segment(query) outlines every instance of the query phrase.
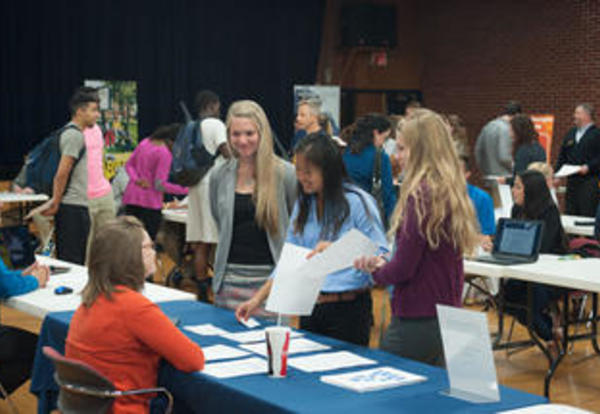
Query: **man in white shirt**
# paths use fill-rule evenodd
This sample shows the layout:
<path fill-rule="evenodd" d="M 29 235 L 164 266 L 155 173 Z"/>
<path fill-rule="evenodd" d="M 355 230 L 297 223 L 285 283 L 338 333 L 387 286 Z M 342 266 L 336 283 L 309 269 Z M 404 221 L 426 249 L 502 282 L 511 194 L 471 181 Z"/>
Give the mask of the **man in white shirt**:
<path fill-rule="evenodd" d="M 219 155 L 216 159 L 213 167 L 203 178 L 199 183 L 189 189 L 189 202 L 186 229 L 186 241 L 192 244 L 194 249 L 194 265 L 196 277 L 202 279 L 207 277 L 208 261 L 211 249 L 218 242 L 218 231 L 210 210 L 209 191 L 209 182 L 211 171 L 222 162 L 224 158 L 229 158 L 231 153 L 227 141 L 226 125 L 219 119 L 220 111 L 220 101 L 218 96 L 213 92 L 205 90 L 199 92 L 196 96 L 196 104 L 203 144 L 207 151 L 214 155 Z"/>

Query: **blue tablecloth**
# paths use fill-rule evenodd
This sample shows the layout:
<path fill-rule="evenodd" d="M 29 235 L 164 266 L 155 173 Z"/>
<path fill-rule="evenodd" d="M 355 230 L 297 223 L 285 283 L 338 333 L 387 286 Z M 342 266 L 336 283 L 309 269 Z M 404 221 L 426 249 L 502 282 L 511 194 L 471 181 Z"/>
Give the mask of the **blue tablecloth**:
<path fill-rule="evenodd" d="M 307 333 L 306 337 L 330 345 L 336 350 L 348 350 L 365 357 L 377 360 L 379 364 L 391 366 L 428 377 L 426 382 L 414 385 L 361 394 L 323 383 L 319 379 L 323 373 L 306 373 L 290 367 L 286 379 L 271 379 L 266 374 L 226 379 L 219 379 L 200 373 L 183 374 L 167 363 L 162 363 L 159 374 L 159 384 L 167 387 L 176 398 L 175 413 L 243 412 L 248 413 L 290 412 L 321 413 L 341 412 L 345 414 L 356 413 L 429 413 L 433 412 L 454 413 L 473 413 L 496 412 L 546 402 L 545 398 L 506 388 L 501 386 L 501 403 L 474 404 L 448 397 L 441 393 L 449 388 L 445 370 L 408 360 L 380 351 L 366 348 Z M 41 354 L 41 346 L 49 345 L 62 352 L 72 312 L 62 312 L 48 315 L 43 322 L 32 376 L 31 391 L 39 397 L 38 413 L 48 413 L 56 405 L 57 387 L 53 380 L 53 367 L 50 361 Z M 236 322 L 232 312 L 194 301 L 162 302 L 159 307 L 170 317 L 180 318 L 181 326 L 210 323 L 232 332 L 247 330 Z M 185 334 L 202 346 L 221 343 L 234 346 L 238 345 L 223 338 L 201 336 L 182 330 Z M 356 370 L 352 368 L 325 373 L 338 373 Z"/>

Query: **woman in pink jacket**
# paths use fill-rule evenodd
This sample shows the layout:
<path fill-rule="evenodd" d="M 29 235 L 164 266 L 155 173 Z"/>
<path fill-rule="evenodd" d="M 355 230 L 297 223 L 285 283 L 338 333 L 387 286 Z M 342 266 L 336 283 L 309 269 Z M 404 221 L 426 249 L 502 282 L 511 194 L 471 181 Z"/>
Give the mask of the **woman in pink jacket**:
<path fill-rule="evenodd" d="M 161 212 L 164 193 L 183 195 L 189 193 L 187 188 L 168 182 L 169 173 L 172 161 L 171 148 L 181 124 L 172 124 L 157 128 L 151 135 L 140 142 L 132 154 L 125 167 L 130 179 L 123 197 L 126 214 L 135 216 L 143 223 L 150 237 L 154 240 L 158 231 L 162 216 Z"/>

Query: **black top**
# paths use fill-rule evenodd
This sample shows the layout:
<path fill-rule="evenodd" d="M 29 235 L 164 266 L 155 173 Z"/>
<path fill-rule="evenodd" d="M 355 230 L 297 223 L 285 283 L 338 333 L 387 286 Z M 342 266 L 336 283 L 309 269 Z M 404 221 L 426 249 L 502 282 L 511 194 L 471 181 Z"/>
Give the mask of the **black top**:
<path fill-rule="evenodd" d="M 529 165 L 534 162 L 546 162 L 546 153 L 542 146 L 537 142 L 538 141 L 522 145 L 516 150 L 514 159 L 513 176 L 506 183 L 512 186 L 514 184 L 514 180 L 517 174 L 527 170 Z"/>
<path fill-rule="evenodd" d="M 595 125 L 591 125 L 586 131 L 577 144 L 576 139 L 576 134 L 577 128 L 572 128 L 566 135 L 562 143 L 555 170 L 557 171 L 565 164 L 578 165 L 587 164 L 590 170 L 589 176 L 592 176 L 600 171 L 600 131 Z M 582 178 L 579 175 L 569 176 L 569 180 Z"/>
<path fill-rule="evenodd" d="M 513 207 L 511 214 L 511 218 L 518 219 L 539 220 L 544 222 L 540 251 L 543 254 L 566 254 L 568 251 L 568 242 L 561 221 L 560 214 L 557 207 L 553 204 L 548 206 L 537 218 L 530 218 L 524 217 L 523 208 L 515 204 Z"/>
<path fill-rule="evenodd" d="M 273 261 L 266 232 L 258 226 L 255 220 L 255 206 L 252 198 L 252 194 L 244 194 L 236 193 L 234 207 L 233 230 L 228 259 L 228 263 L 250 265 L 272 265 Z"/>
<path fill-rule="evenodd" d="M 526 170 L 531 163 L 536 162 L 546 162 L 546 153 L 542 146 L 537 142 L 532 142 L 532 143 L 521 145 L 517 150 L 515 154 L 514 173 L 517 174 L 522 172 Z"/>

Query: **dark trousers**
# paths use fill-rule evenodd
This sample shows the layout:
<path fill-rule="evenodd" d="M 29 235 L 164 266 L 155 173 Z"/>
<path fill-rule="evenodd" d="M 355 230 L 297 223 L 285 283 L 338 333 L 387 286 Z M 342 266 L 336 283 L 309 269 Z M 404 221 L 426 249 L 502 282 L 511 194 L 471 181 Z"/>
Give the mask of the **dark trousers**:
<path fill-rule="evenodd" d="M 553 339 L 553 322 L 548 309 L 551 304 L 555 302 L 565 293 L 564 289 L 541 284 L 534 283 L 531 287 L 532 291 L 532 323 L 533 329 L 540 338 L 544 340 L 549 340 Z M 527 307 L 528 305 L 527 282 L 520 281 L 511 279 L 507 281 L 503 289 L 504 300 L 508 303 L 505 308 L 505 312 L 515 317 L 523 325 L 527 326 Z M 519 306 L 511 308 L 511 304 Z"/>
<path fill-rule="evenodd" d="M 87 242 L 90 226 L 90 220 L 87 207 L 65 204 L 61 204 L 55 218 L 55 229 L 57 258 L 66 261 L 83 265 L 85 260 Z"/>
<path fill-rule="evenodd" d="M 0 326 L 0 381 L 9 395 L 24 383 L 30 377 L 32 369 L 38 336 L 27 331 L 12 327 L 4 326 Z"/>
<path fill-rule="evenodd" d="M 443 347 L 438 321 L 436 317 L 428 318 L 401 319 L 394 316 L 386 331 L 380 347 L 384 351 L 392 353 L 408 359 L 419 361 L 427 364 L 445 367 Z"/>
<path fill-rule="evenodd" d="M 367 346 L 369 342 L 370 330 L 372 323 L 372 300 L 370 291 L 366 291 L 357 296 L 353 301 L 317 304 L 310 316 L 300 317 L 300 325 L 301 329 L 316 333 L 359 345 Z"/>
<path fill-rule="evenodd" d="M 151 239 L 155 240 L 157 234 L 162 220 L 162 214 L 161 210 L 151 209 L 133 205 L 125 205 L 125 214 L 134 216 L 140 220 L 144 225 Z"/>
<path fill-rule="evenodd" d="M 590 175 L 583 177 L 576 176 L 568 178 L 566 197 L 566 214 L 571 215 L 591 217 L 595 217 L 599 199 L 598 196 L 598 177 L 595 175 Z"/>

